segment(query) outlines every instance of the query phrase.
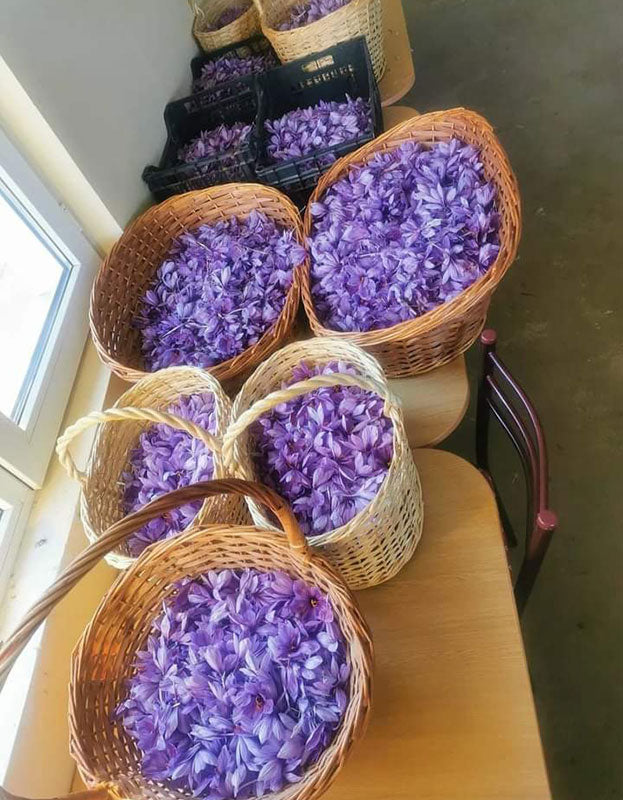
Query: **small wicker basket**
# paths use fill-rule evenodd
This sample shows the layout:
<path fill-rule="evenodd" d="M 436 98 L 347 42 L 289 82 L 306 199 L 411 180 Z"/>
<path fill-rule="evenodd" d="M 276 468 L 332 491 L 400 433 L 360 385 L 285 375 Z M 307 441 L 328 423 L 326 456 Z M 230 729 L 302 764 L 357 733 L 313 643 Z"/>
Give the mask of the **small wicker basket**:
<path fill-rule="evenodd" d="M 364 589 L 381 583 L 393 577 L 412 557 L 422 532 L 423 508 L 420 480 L 409 446 L 399 401 L 390 394 L 382 369 L 377 361 L 360 349 L 344 341 L 325 339 L 313 339 L 286 346 L 266 361 L 248 378 L 234 402 L 231 423 L 223 439 L 223 456 L 228 472 L 251 481 L 255 475 L 248 427 L 261 416 L 283 402 L 321 387 L 342 385 L 359 387 L 376 393 L 385 399 L 385 413 L 392 421 L 394 436 L 394 452 L 388 473 L 375 498 L 346 525 L 310 539 L 310 543 L 321 551 L 334 566 L 338 568 L 352 590 Z M 311 365 L 325 364 L 339 360 L 354 365 L 361 377 L 340 373 L 316 376 L 283 389 L 281 384 L 291 378 L 293 368 L 303 361 Z M 269 529 L 273 524 L 262 508 L 250 498 L 248 503 L 255 525 Z"/>
<path fill-rule="evenodd" d="M 262 32 L 271 43 L 280 60 L 285 63 L 326 49 L 338 43 L 361 36 L 366 38 L 376 80 L 380 82 L 386 67 L 383 36 L 383 0 L 352 0 L 341 8 L 310 24 L 291 30 L 280 31 L 275 27 L 283 20 L 288 10 L 301 0 L 254 0 L 258 10 Z"/>
<path fill-rule="evenodd" d="M 328 596 L 347 645 L 347 655 L 351 669 L 348 703 L 341 726 L 331 744 L 299 781 L 278 793 L 264 795 L 267 800 L 314 800 L 326 790 L 344 764 L 351 746 L 363 735 L 369 714 L 372 683 L 372 641 L 355 599 L 337 572 L 308 546 L 290 510 L 281 498 L 266 487 L 235 480 L 203 482 L 168 494 L 112 526 L 101 539 L 76 558 L 47 591 L 0 650 L 0 685 L 31 635 L 62 597 L 92 568 L 109 548 L 116 548 L 131 533 L 150 520 L 182 504 L 226 492 L 249 496 L 266 505 L 275 514 L 286 532 L 265 531 L 252 527 L 232 528 L 226 525 L 195 529 L 150 548 L 109 590 L 77 645 L 72 660 L 69 713 L 71 742 L 70 748 L 81 775 L 92 791 L 80 800 L 129 797 L 150 800 L 193 800 L 192 796 L 140 775 L 140 754 L 114 712 L 125 695 L 127 679 L 134 673 L 136 652 L 143 648 L 154 618 L 161 612 L 162 602 L 174 592 L 176 582 L 183 578 L 194 578 L 210 570 L 250 567 L 268 571 L 278 569 L 318 587 Z"/>
<path fill-rule="evenodd" d="M 246 218 L 254 210 L 261 211 L 280 225 L 293 230 L 299 243 L 303 242 L 301 217 L 294 204 L 276 189 L 256 184 L 225 184 L 176 196 L 150 208 L 128 226 L 101 266 L 93 286 L 90 308 L 90 328 L 96 349 L 103 362 L 122 379 L 134 382 L 150 374 L 144 370 L 140 333 L 133 323 L 142 297 L 151 284 L 157 270 L 169 251 L 173 240 L 186 231 L 235 216 Z M 302 266 L 295 269 L 292 284 L 279 318 L 257 343 L 233 358 L 209 368 L 209 372 L 222 381 L 230 379 L 259 363 L 285 340 L 292 325 L 299 305 Z"/>
<path fill-rule="evenodd" d="M 195 16 L 192 29 L 194 37 L 205 52 L 210 52 L 246 39 L 260 32 L 259 16 L 256 8 L 252 2 L 246 11 L 234 21 L 216 30 L 205 30 L 209 26 L 217 21 L 221 14 L 235 4 L 230 0 L 203 0 L 199 2 L 195 0 L 189 0 L 189 4 Z"/>
<path fill-rule="evenodd" d="M 449 363 L 471 346 L 483 328 L 493 292 L 515 258 L 521 233 L 521 209 L 518 185 L 506 154 L 489 123 L 477 113 L 461 108 L 424 114 L 405 121 L 356 151 L 344 157 L 322 176 L 307 208 L 305 219 L 305 233 L 308 238 L 312 230 L 311 204 L 320 198 L 333 183 L 347 175 L 352 166 L 365 164 L 377 153 L 389 151 L 409 141 L 430 144 L 456 137 L 480 150 L 486 176 L 497 188 L 500 219 L 500 250 L 497 258 L 486 274 L 450 302 L 441 305 L 418 318 L 400 323 L 389 328 L 363 332 L 338 332 L 324 327 L 317 316 L 311 292 L 310 266 L 305 267 L 302 287 L 303 303 L 313 331 L 317 336 L 328 336 L 350 341 L 361 346 L 378 358 L 389 378 L 419 374 Z"/>
<path fill-rule="evenodd" d="M 82 522 L 89 542 L 96 542 L 109 527 L 123 517 L 121 474 L 127 467 L 130 452 L 136 445 L 140 434 L 155 423 L 165 423 L 197 437 L 214 452 L 214 478 L 227 477 L 220 451 L 220 440 L 230 420 L 231 403 L 216 379 L 203 370 L 189 367 L 174 367 L 157 372 L 138 382 L 122 395 L 111 410 L 90 414 L 69 427 L 58 440 L 57 451 L 60 461 L 71 477 L 80 482 L 82 488 L 80 501 Z M 216 423 L 214 436 L 193 423 L 166 412 L 166 408 L 183 396 L 209 392 L 214 398 Z M 226 523 L 243 524 L 249 519 L 244 502 L 236 495 L 210 497 L 203 505 L 192 524 Z M 92 426 L 98 426 L 93 447 L 86 471 L 78 470 L 69 452 L 69 447 L 73 439 Z M 135 561 L 125 543 L 106 556 L 106 562 L 118 569 L 125 569 Z"/>

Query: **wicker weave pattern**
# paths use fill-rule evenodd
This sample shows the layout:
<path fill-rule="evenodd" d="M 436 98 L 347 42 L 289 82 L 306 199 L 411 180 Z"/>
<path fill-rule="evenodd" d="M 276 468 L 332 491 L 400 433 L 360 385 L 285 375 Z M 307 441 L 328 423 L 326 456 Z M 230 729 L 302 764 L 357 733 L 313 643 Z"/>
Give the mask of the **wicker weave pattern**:
<path fill-rule="evenodd" d="M 231 423 L 223 439 L 223 457 L 227 468 L 231 473 L 250 480 L 255 477 L 248 427 L 254 419 L 280 403 L 321 386 L 334 385 L 357 385 L 386 397 L 385 412 L 392 422 L 394 430 L 394 454 L 386 478 L 373 501 L 346 525 L 312 539 L 311 543 L 322 552 L 341 573 L 351 589 L 356 590 L 376 585 L 393 577 L 412 556 L 421 535 L 423 516 L 422 496 L 419 478 L 408 443 L 402 414 L 397 400 L 391 396 L 382 370 L 376 361 L 360 349 L 344 341 L 325 339 L 314 339 L 286 346 L 258 368 L 243 386 L 234 403 Z M 316 365 L 342 360 L 356 366 L 363 377 L 358 380 L 348 375 L 318 376 L 281 390 L 282 383 L 291 378 L 292 369 L 302 361 Z M 251 500 L 247 500 L 255 524 L 265 529 L 273 526 L 263 509 Z"/>
<path fill-rule="evenodd" d="M 231 0 L 204 0 L 200 2 L 189 0 L 189 4 L 195 15 L 193 25 L 193 34 L 199 44 L 205 52 L 210 52 L 246 39 L 260 32 L 259 15 L 253 3 L 240 17 L 229 24 L 214 31 L 205 30 L 205 28 L 216 21 L 224 11 L 232 5 Z"/>
<path fill-rule="evenodd" d="M 506 155 L 488 122 L 475 112 L 459 108 L 451 110 L 429 113 L 407 120 L 353 153 L 342 158 L 321 178 L 308 206 L 305 218 L 305 234 L 309 237 L 312 227 L 312 219 L 309 208 L 335 182 L 346 175 L 352 166 L 367 163 L 376 153 L 389 151 L 408 141 L 431 143 L 456 137 L 480 150 L 486 176 L 497 187 L 500 216 L 500 251 L 495 262 L 484 276 L 454 299 L 413 320 L 400 323 L 390 328 L 366 332 L 338 332 L 325 328 L 317 317 L 311 293 L 309 266 L 305 269 L 302 289 L 303 301 L 312 329 L 317 336 L 328 336 L 350 341 L 363 347 L 378 358 L 388 376 L 397 377 L 418 374 L 449 363 L 471 346 L 482 329 L 493 292 L 515 258 L 521 231 L 521 211 L 518 185 Z"/>
<path fill-rule="evenodd" d="M 254 0 L 259 12 L 262 31 L 271 43 L 281 61 L 288 62 L 327 49 L 340 42 L 365 35 L 376 79 L 379 82 L 386 68 L 383 37 L 382 0 L 352 0 L 345 6 L 312 23 L 293 30 L 283 31 L 277 30 L 275 26 L 283 20 L 289 8 L 297 4 L 301 0 Z"/>
<path fill-rule="evenodd" d="M 132 323 L 138 311 L 141 298 L 152 283 L 155 273 L 169 251 L 172 241 L 185 231 L 235 216 L 245 218 L 254 210 L 261 211 L 283 227 L 294 231 L 299 242 L 303 242 L 301 218 L 294 204 L 277 190 L 256 184 L 226 184 L 173 197 L 149 209 L 128 226 L 100 268 L 91 293 L 90 318 L 91 333 L 98 353 L 103 362 L 122 379 L 133 382 L 151 374 L 144 371 L 140 333 Z M 280 346 L 293 324 L 300 298 L 301 266 L 295 270 L 293 283 L 279 318 L 257 343 L 236 357 L 210 368 L 210 372 L 221 380 L 228 380 L 254 366 Z"/>
<path fill-rule="evenodd" d="M 140 434 L 155 423 L 162 422 L 185 430 L 203 441 L 214 452 L 214 478 L 224 478 L 226 474 L 220 452 L 220 440 L 230 420 L 231 403 L 216 379 L 203 370 L 190 367 L 176 367 L 157 372 L 134 385 L 119 398 L 114 408 L 106 412 L 96 412 L 72 425 L 58 440 L 57 450 L 61 462 L 71 476 L 82 484 L 81 501 L 81 518 L 89 542 L 96 541 L 106 529 L 123 517 L 121 475 L 128 467 L 130 451 L 136 446 Z M 182 396 L 208 392 L 214 397 L 216 422 L 215 437 L 190 422 L 165 413 L 166 408 Z M 248 522 L 249 516 L 243 501 L 238 496 L 226 495 L 206 499 L 193 524 L 205 524 L 217 522 L 243 524 Z M 86 472 L 82 473 L 76 469 L 69 451 L 70 442 L 82 432 L 93 425 L 99 426 Z M 134 562 L 125 543 L 118 549 L 105 557 L 109 564 L 119 569 L 125 569 Z"/>

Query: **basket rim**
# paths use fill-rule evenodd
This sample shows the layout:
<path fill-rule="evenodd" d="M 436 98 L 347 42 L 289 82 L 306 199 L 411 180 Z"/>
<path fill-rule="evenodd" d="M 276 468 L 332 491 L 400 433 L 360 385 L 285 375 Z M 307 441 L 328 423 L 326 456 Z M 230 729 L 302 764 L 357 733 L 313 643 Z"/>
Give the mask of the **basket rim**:
<path fill-rule="evenodd" d="M 100 264 L 91 289 L 89 308 L 89 323 L 92 340 L 101 359 L 115 374 L 131 383 L 156 373 L 137 367 L 123 364 L 110 354 L 99 333 L 95 318 L 99 285 L 108 267 L 123 249 L 125 238 L 179 203 L 203 196 L 233 192 L 256 192 L 283 205 L 293 225 L 289 229 L 293 231 L 297 241 L 305 250 L 305 259 L 293 269 L 292 285 L 286 294 L 283 308 L 274 323 L 265 331 L 257 342 L 230 359 L 204 369 L 220 380 L 231 378 L 253 364 L 253 355 L 259 353 L 266 355 L 270 350 L 274 329 L 281 323 L 291 326 L 299 306 L 303 273 L 309 257 L 306 249 L 301 216 L 295 204 L 283 193 L 273 187 L 257 183 L 228 183 L 209 187 L 173 196 L 148 208 L 128 225 Z"/>
<path fill-rule="evenodd" d="M 376 0 L 350 0 L 347 4 L 342 7 L 335 10 L 317 20 L 305 24 L 292 29 L 282 30 L 270 27 L 266 22 L 266 13 L 260 2 L 259 5 L 259 16 L 265 30 L 276 36 L 288 37 L 304 31 L 305 33 L 314 32 L 314 26 L 319 26 L 327 23 L 327 19 L 334 24 L 338 14 L 345 17 L 354 7 L 372 4 Z"/>
<path fill-rule="evenodd" d="M 370 717 L 373 680 L 374 650 L 371 632 L 356 598 L 338 571 L 318 552 L 310 551 L 307 561 L 289 547 L 283 532 L 275 529 L 265 530 L 249 524 L 224 531 L 225 524 L 191 528 L 174 539 L 165 540 L 151 547 L 141 559 L 120 575 L 110 591 L 102 598 L 72 651 L 71 658 L 69 704 L 70 752 L 76 761 L 80 772 L 88 780 L 92 775 L 83 742 L 88 735 L 80 725 L 76 708 L 84 709 L 79 688 L 88 685 L 82 678 L 85 662 L 90 664 L 88 680 L 93 681 L 93 660 L 89 663 L 89 647 L 101 631 L 110 627 L 107 610 L 132 584 L 142 580 L 170 552 L 194 540 L 205 556 L 205 565 L 198 575 L 207 573 L 211 567 L 209 560 L 212 547 L 222 553 L 225 548 L 235 561 L 239 536 L 254 535 L 259 550 L 270 547 L 284 551 L 284 563 L 269 568 L 263 565 L 252 567 L 263 572 L 281 569 L 299 578 L 306 573 L 297 563 L 308 565 L 308 571 L 322 572 L 330 588 L 326 590 L 339 623 L 348 618 L 355 630 L 348 639 L 344 634 L 352 676 L 355 662 L 362 675 L 362 687 L 357 694 L 350 692 L 343 721 L 334 738 L 315 763 L 309 766 L 299 783 L 265 795 L 268 800 L 280 798 L 288 789 L 287 796 L 293 800 L 306 788 L 305 797 L 314 798 L 320 795 L 339 773 L 344 758 L 365 730 Z M 191 798 L 190 792 L 172 789 L 163 783 L 164 792 L 172 798 Z M 171 594 L 174 583 L 183 578 L 178 576 L 166 581 L 166 589 L 160 592 L 160 602 Z M 130 604 L 123 604 L 127 620 L 132 620 L 134 612 Z M 206 537 L 211 533 L 218 534 L 220 545 L 212 544 Z M 148 637 L 149 627 L 145 624 L 142 631 L 143 641 Z M 355 709 L 349 720 L 346 712 L 351 706 Z M 113 781 L 123 781 L 122 775 L 114 775 Z M 158 783 L 140 776 L 139 781 Z M 309 791 L 317 778 L 318 788 Z"/>
<path fill-rule="evenodd" d="M 316 188 L 310 197 L 304 216 L 304 231 L 306 247 L 312 230 L 311 207 L 335 181 L 348 171 L 350 167 L 366 163 L 380 150 L 379 145 L 390 143 L 402 133 L 414 129 L 425 127 L 429 124 L 458 117 L 469 120 L 474 126 L 480 128 L 490 140 L 501 160 L 505 163 L 517 209 L 517 222 L 506 253 L 501 251 L 487 272 L 449 302 L 443 303 L 418 317 L 388 327 L 366 331 L 338 331 L 324 326 L 318 318 L 311 291 L 311 260 L 308 247 L 308 255 L 303 272 L 302 287 L 302 299 L 306 314 L 315 335 L 344 339 L 363 346 L 379 345 L 411 338 L 426 332 L 443 323 L 448 323 L 461 316 L 484 298 L 491 294 L 515 259 L 521 235 L 521 201 L 517 179 L 506 153 L 489 122 L 479 113 L 463 107 L 456 107 L 451 109 L 429 112 L 409 119 L 393 127 L 367 144 L 336 162 L 320 179 Z"/>
<path fill-rule="evenodd" d="M 195 13 L 193 21 L 192 30 L 193 35 L 198 38 L 200 36 L 205 37 L 213 34 L 226 35 L 230 33 L 233 34 L 236 26 L 251 19 L 252 14 L 257 14 L 257 10 L 253 1 L 251 0 L 251 4 L 241 15 L 231 22 L 214 30 L 201 30 L 198 25 L 199 15 Z"/>

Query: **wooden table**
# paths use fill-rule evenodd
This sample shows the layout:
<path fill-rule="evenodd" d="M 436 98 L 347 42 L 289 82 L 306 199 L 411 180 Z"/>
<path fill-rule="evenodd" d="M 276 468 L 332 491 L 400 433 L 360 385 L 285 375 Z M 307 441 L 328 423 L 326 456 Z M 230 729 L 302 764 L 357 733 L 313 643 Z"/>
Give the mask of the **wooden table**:
<path fill-rule="evenodd" d="M 358 595 L 363 610 L 373 632 L 376 659 L 372 717 L 368 730 L 325 798 L 329 800 L 550 800 L 550 795 L 522 641 L 494 500 L 486 481 L 474 467 L 451 453 L 422 449 L 415 454 L 423 485 L 425 516 L 423 537 L 414 558 L 395 579 Z"/>
<path fill-rule="evenodd" d="M 382 106 L 388 106 L 394 103 L 406 94 L 415 83 L 415 74 L 409 38 L 401 0 L 382 0 L 383 10 L 384 46 L 387 64 L 385 72 L 379 84 Z"/>

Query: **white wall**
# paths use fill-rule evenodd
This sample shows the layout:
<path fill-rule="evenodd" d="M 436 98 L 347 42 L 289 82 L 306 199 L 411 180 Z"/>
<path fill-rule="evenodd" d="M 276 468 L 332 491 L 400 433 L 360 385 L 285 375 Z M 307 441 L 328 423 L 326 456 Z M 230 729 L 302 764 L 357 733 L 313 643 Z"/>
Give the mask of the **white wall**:
<path fill-rule="evenodd" d="M 190 91 L 190 60 L 198 50 L 190 32 L 192 16 L 186 0 L 0 0 L 0 53 L 118 223 L 124 226 L 149 200 L 149 194 L 140 177 L 143 167 L 159 159 L 165 140 L 165 131 L 162 117 L 165 103 Z"/>

